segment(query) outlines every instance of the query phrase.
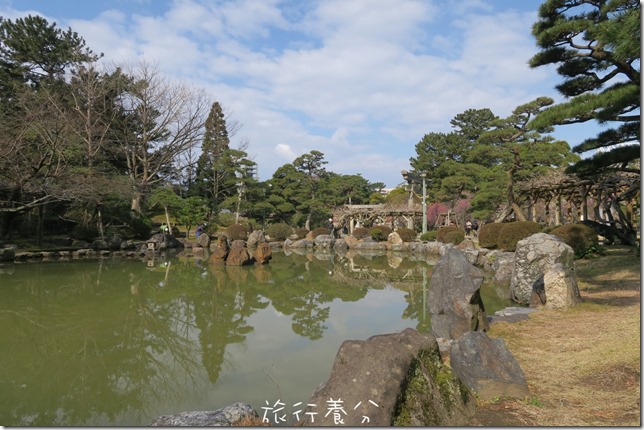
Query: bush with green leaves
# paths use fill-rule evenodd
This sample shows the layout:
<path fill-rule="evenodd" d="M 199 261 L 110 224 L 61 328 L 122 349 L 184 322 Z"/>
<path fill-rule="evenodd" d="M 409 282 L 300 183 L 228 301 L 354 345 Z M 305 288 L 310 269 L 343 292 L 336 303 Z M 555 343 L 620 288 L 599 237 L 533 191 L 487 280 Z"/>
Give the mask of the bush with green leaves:
<path fill-rule="evenodd" d="M 605 255 L 605 249 L 599 245 L 597 233 L 589 226 L 579 223 L 567 224 L 554 228 L 550 233 L 562 240 L 574 250 L 576 258 L 589 258 L 598 255 Z"/>
<path fill-rule="evenodd" d="M 490 249 L 494 249 L 498 247 L 498 242 L 499 234 L 504 225 L 503 223 L 487 223 L 481 226 L 478 232 L 478 241 L 480 247 Z"/>
<path fill-rule="evenodd" d="M 369 235 L 369 229 L 364 227 L 359 227 L 354 229 L 353 236 L 357 239 L 363 239 Z"/>
<path fill-rule="evenodd" d="M 501 250 L 511 252 L 515 251 L 518 241 L 522 240 L 534 234 L 541 232 L 541 227 L 538 223 L 531 221 L 514 221 L 516 222 L 504 223 L 499 233 L 497 247 Z"/>
<path fill-rule="evenodd" d="M 416 231 L 412 229 L 406 228 L 398 228 L 396 231 L 400 237 L 404 242 L 411 242 L 415 240 L 417 235 Z"/>
<path fill-rule="evenodd" d="M 430 230 L 425 233 L 421 234 L 420 239 L 422 241 L 434 241 L 436 240 L 438 231 L 436 230 Z"/>
<path fill-rule="evenodd" d="M 464 231 L 459 228 L 460 229 L 450 231 L 446 234 L 445 235 L 443 239 L 443 243 L 450 243 L 456 245 L 460 244 L 465 238 L 465 234 Z"/>
<path fill-rule="evenodd" d="M 299 227 L 294 230 L 294 232 L 296 235 L 298 239 L 304 239 L 307 235 L 309 232 L 309 230 L 303 227 Z"/>
<path fill-rule="evenodd" d="M 246 226 L 241 224 L 230 224 L 226 229 L 226 235 L 230 241 L 237 240 L 247 240 L 248 236 L 248 230 Z"/>
<path fill-rule="evenodd" d="M 234 213 L 230 212 L 220 212 L 217 217 L 217 224 L 223 227 L 227 227 L 236 223 L 236 216 Z"/>
<path fill-rule="evenodd" d="M 90 224 L 78 224 L 72 229 L 71 236 L 72 238 L 85 241 L 92 241 L 98 237 L 99 235 L 98 227 L 94 223 Z"/>
<path fill-rule="evenodd" d="M 152 228 L 152 224 L 149 219 L 137 216 L 132 216 L 128 222 L 129 232 L 133 238 L 138 239 L 148 239 L 150 236 Z"/>
<path fill-rule="evenodd" d="M 393 231 L 390 227 L 383 225 L 376 225 L 378 226 L 374 226 L 369 229 L 369 236 L 371 236 L 374 240 L 379 241 L 383 241 L 388 239 L 389 234 Z"/>
<path fill-rule="evenodd" d="M 271 240 L 282 241 L 288 239 L 293 232 L 293 230 L 288 224 L 284 223 L 278 223 L 272 225 L 268 227 L 267 232 L 271 239 Z"/>
<path fill-rule="evenodd" d="M 460 231 L 464 233 L 462 229 L 460 227 L 456 226 L 448 226 L 440 228 L 439 228 L 437 232 L 436 239 L 438 242 L 445 243 L 452 243 L 448 241 L 445 239 L 446 235 L 454 231 Z"/>

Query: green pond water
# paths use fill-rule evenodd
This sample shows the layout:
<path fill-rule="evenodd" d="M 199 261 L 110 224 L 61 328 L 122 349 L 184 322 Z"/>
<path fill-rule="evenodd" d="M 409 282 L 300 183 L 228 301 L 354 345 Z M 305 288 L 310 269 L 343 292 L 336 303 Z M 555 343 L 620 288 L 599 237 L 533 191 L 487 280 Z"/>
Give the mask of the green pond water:
<path fill-rule="evenodd" d="M 364 339 L 377 334 L 392 333 L 410 327 L 426 333 L 431 329 L 426 300 L 433 261 L 425 256 L 370 254 L 285 254 L 279 250 L 267 266 L 211 267 L 196 258 L 156 256 L 153 260 L 100 260 L 12 263 L 0 267 L 0 426 L 147 426 L 155 417 L 184 411 L 213 410 L 240 401 L 250 403 L 261 416 L 264 408 L 282 402 L 289 422 L 294 421 L 295 403 L 305 404 L 316 387 L 328 378 L 337 349 L 344 340 Z M 485 284 L 481 291 L 488 315 L 509 304 Z"/>

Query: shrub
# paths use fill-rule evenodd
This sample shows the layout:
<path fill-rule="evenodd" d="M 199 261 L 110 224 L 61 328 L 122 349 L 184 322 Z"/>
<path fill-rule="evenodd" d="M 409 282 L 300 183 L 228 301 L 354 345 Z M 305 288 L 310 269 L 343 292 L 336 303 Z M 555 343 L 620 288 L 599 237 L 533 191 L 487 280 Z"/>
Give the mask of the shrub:
<path fill-rule="evenodd" d="M 536 233 L 541 232 L 541 228 L 538 223 L 531 221 L 515 221 L 517 222 L 504 223 L 499 233 L 497 247 L 504 251 L 515 251 L 517 242 Z"/>
<path fill-rule="evenodd" d="M 410 242 L 415 240 L 417 235 L 416 231 L 412 229 L 406 228 L 400 228 L 396 230 L 396 231 L 401 238 L 404 242 Z"/>
<path fill-rule="evenodd" d="M 465 235 L 464 231 L 459 228 L 455 230 L 450 231 L 446 234 L 445 234 L 443 243 L 451 243 L 455 245 L 459 244 L 465 239 Z"/>
<path fill-rule="evenodd" d="M 576 258 L 586 258 L 591 257 L 597 254 L 601 255 L 605 254 L 604 248 L 600 247 L 597 233 L 590 227 L 579 223 L 577 224 L 568 224 L 556 227 L 549 233 L 564 241 L 567 244 L 574 250 Z"/>
<path fill-rule="evenodd" d="M 478 232 L 478 236 L 479 246 L 484 248 L 493 249 L 497 248 L 498 244 L 498 239 L 500 231 L 505 224 L 499 223 L 487 223 L 480 227 Z"/>
<path fill-rule="evenodd" d="M 128 234 L 131 233 L 131 236 L 136 239 L 148 239 L 150 236 L 152 228 L 151 222 L 149 219 L 136 216 L 132 216 L 128 222 L 129 226 L 129 230 Z"/>
<path fill-rule="evenodd" d="M 356 239 L 360 239 L 359 240 L 364 238 L 369 234 L 369 230 L 368 228 L 360 227 L 354 229 L 353 235 Z"/>
<path fill-rule="evenodd" d="M 248 237 L 248 231 L 246 226 L 241 224 L 230 224 L 226 229 L 226 235 L 230 241 L 237 240 L 246 240 Z"/>
<path fill-rule="evenodd" d="M 220 212 L 217 217 L 217 224 L 223 227 L 227 227 L 236 223 L 236 216 L 234 213 L 228 212 Z"/>
<path fill-rule="evenodd" d="M 295 229 L 294 232 L 297 236 L 298 239 L 304 239 L 309 232 L 309 230 L 305 228 L 301 227 Z"/>
<path fill-rule="evenodd" d="M 312 235 L 313 239 L 321 235 L 330 235 L 330 229 L 323 227 L 319 227 L 312 230 Z"/>
<path fill-rule="evenodd" d="M 388 235 L 385 235 L 385 232 L 378 227 L 374 227 L 369 230 L 369 234 L 371 238 L 378 242 L 379 242 L 383 241 L 387 239 Z"/>
<path fill-rule="evenodd" d="M 430 230 L 420 236 L 420 240 L 423 241 L 435 241 L 437 236 L 438 231 L 436 230 Z"/>
<path fill-rule="evenodd" d="M 271 237 L 272 240 L 283 241 L 287 239 L 292 233 L 293 229 L 288 225 L 284 223 L 277 223 L 269 226 L 267 230 L 267 234 Z"/>
<path fill-rule="evenodd" d="M 369 234 L 374 240 L 379 241 L 387 240 L 388 237 L 392 230 L 390 227 L 383 225 L 377 225 L 379 226 L 374 226 L 369 229 Z M 378 238 L 374 237 L 374 233 L 375 231 L 379 231 L 379 233 L 375 233 L 375 234 Z"/>
<path fill-rule="evenodd" d="M 79 224 L 73 228 L 71 233 L 71 237 L 75 239 L 87 241 L 91 241 L 95 239 L 99 236 L 98 227 L 94 224 L 87 225 Z"/>
<path fill-rule="evenodd" d="M 448 243 L 445 238 L 446 235 L 454 231 L 462 231 L 461 227 L 455 226 L 447 226 L 439 229 L 437 232 L 436 240 L 442 243 Z"/>

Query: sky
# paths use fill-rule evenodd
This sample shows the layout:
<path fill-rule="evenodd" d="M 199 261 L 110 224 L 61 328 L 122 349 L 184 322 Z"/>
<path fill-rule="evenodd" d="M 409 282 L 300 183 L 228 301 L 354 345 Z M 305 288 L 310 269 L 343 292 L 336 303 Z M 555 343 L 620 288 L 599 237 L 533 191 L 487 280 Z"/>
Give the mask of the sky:
<path fill-rule="evenodd" d="M 400 170 L 411 170 L 410 158 L 416 156 L 415 145 L 429 132 L 451 132 L 450 119 L 468 109 L 490 108 L 498 117 L 509 116 L 514 108 L 543 95 L 562 102 L 554 87 L 562 81 L 554 67 L 529 68 L 528 61 L 538 50 L 531 32 L 541 0 L 106 0 L 0 0 L 0 16 L 13 20 L 30 14 L 42 16 L 62 29 L 76 31 L 94 52 L 103 52 L 106 64 L 132 64 L 144 60 L 155 65 L 172 79 L 194 85 L 220 104 L 230 119 L 242 125 L 231 139 L 232 148 L 247 141 L 247 153 L 258 165 L 259 180 L 268 180 L 277 168 L 312 150 L 323 152 L 327 170 L 342 174 L 360 174 L 371 182 L 383 182 L 388 188 L 404 183 Z M 574 146 L 597 132 L 584 125 L 558 127 L 553 136 Z"/>

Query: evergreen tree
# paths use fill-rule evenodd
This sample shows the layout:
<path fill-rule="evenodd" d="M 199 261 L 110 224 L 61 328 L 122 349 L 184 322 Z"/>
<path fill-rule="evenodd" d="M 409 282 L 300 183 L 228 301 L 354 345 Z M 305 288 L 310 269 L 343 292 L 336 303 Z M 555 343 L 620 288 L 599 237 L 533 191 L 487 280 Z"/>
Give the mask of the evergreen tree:
<path fill-rule="evenodd" d="M 196 179 L 200 195 L 205 196 L 208 200 L 212 209 L 217 212 L 220 204 L 224 199 L 231 196 L 235 191 L 234 187 L 226 186 L 225 182 L 234 181 L 234 176 L 226 164 L 235 158 L 231 156 L 226 159 L 225 154 L 230 144 L 225 115 L 219 103 L 214 101 L 205 124 L 205 131 L 201 149 L 202 153 L 197 162 Z"/>
<path fill-rule="evenodd" d="M 479 137 L 477 146 L 484 149 L 489 156 L 488 160 L 496 160 L 496 164 L 485 166 L 481 175 L 480 192 L 477 192 L 471 203 L 474 209 L 473 216 L 485 219 L 495 212 L 501 203 L 505 203 L 506 208 L 495 221 L 500 222 L 512 213 L 520 220 L 526 219 L 521 208 L 521 204 L 514 192 L 516 183 L 531 177 L 544 175 L 553 169 L 565 167 L 579 158 L 571 153 L 567 142 L 556 140 L 547 134 L 553 131 L 553 127 L 542 127 L 536 130 L 530 122 L 545 108 L 555 103 L 551 98 L 541 97 L 533 101 L 517 107 L 510 116 L 493 122 L 494 128 L 484 133 Z"/>
<path fill-rule="evenodd" d="M 558 66 L 557 71 L 563 78 L 563 82 L 556 87 L 567 100 L 540 113 L 533 123 L 534 128 L 549 125 L 580 123 L 595 120 L 606 126 L 598 135 L 587 139 L 573 149 L 578 153 L 599 150 L 593 157 L 579 161 L 567 171 L 583 175 L 590 175 L 607 170 L 640 170 L 629 168 L 629 163 L 640 159 L 640 54 L 641 14 L 639 0 L 546 0 L 539 9 L 539 20 L 534 24 L 532 32 L 541 51 L 530 60 L 530 66 L 535 67 L 553 64 Z"/>

